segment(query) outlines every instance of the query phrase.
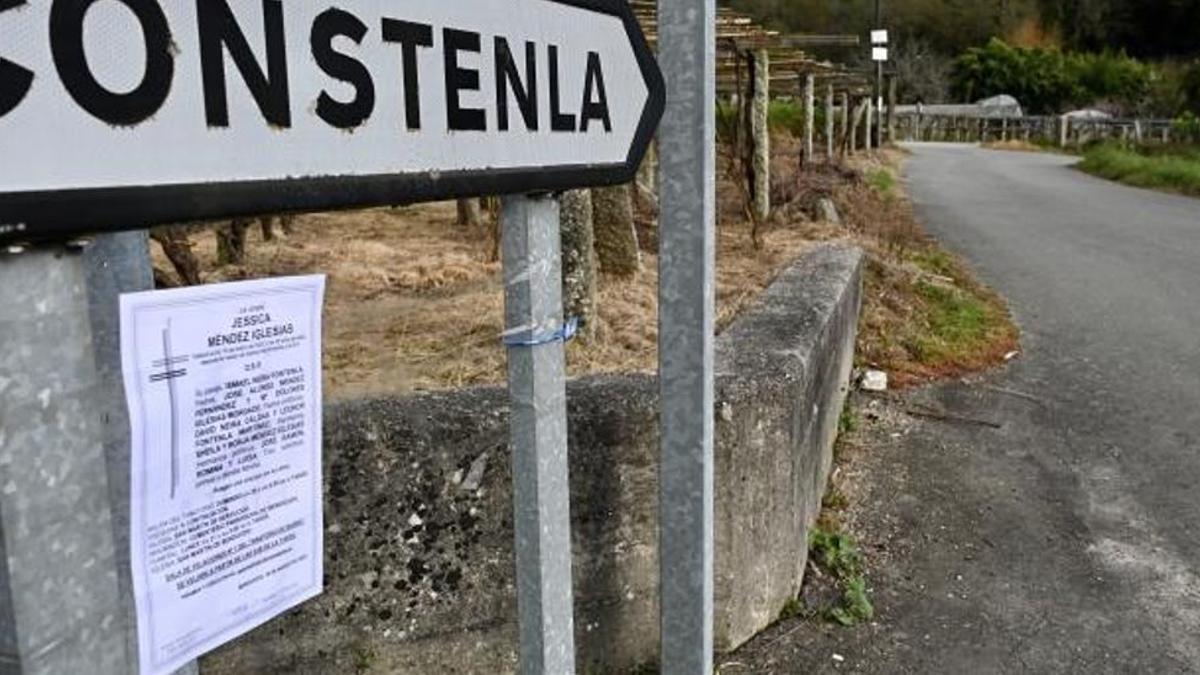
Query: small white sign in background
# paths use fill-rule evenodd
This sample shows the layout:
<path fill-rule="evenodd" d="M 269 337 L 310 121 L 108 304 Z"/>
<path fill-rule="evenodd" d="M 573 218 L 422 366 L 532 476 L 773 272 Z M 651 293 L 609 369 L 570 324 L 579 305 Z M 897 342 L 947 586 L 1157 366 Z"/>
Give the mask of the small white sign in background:
<path fill-rule="evenodd" d="M 889 35 L 887 30 L 873 30 L 871 33 L 871 42 L 875 45 L 886 45 L 889 41 Z"/>
<path fill-rule="evenodd" d="M 323 575 L 321 473 L 321 316 L 324 276 L 267 279 L 120 296 L 122 364 L 131 425 L 131 565 L 137 613 L 139 656 L 142 675 L 163 675 L 321 592 Z"/>
<path fill-rule="evenodd" d="M 888 61 L 889 56 L 887 47 L 874 47 L 872 52 L 873 60 L 879 62 L 884 62 Z"/>

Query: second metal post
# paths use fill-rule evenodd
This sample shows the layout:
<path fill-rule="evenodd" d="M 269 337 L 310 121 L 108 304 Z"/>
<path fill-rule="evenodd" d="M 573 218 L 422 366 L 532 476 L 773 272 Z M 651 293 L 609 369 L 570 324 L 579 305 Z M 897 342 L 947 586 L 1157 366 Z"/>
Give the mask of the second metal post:
<path fill-rule="evenodd" d="M 502 242 L 505 289 L 505 342 L 508 347 L 508 376 L 511 405 L 511 434 L 518 605 L 520 632 L 520 672 L 530 675 L 568 675 L 574 672 L 573 618 L 564 352 L 565 329 L 562 316 L 559 205 L 551 196 L 537 197 L 513 196 L 504 198 L 502 212 Z"/>
<path fill-rule="evenodd" d="M 714 395 L 713 352 L 715 237 L 715 0 L 658 0 L 658 55 L 667 85 L 666 111 L 659 131 L 660 169 L 659 345 L 661 452 L 660 466 L 659 531 L 661 626 L 661 672 L 667 675 L 710 675 L 712 671 L 713 627 L 713 536 L 714 500 L 713 415 Z"/>

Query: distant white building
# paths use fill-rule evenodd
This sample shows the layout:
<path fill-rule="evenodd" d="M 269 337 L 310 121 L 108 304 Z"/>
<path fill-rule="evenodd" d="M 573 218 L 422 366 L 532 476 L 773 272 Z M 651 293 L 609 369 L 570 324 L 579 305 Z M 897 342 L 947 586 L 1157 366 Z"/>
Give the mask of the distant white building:
<path fill-rule="evenodd" d="M 943 116 L 977 118 L 1003 118 L 1024 117 L 1022 105 L 1014 97 L 1007 95 L 1000 95 L 978 101 L 974 104 L 897 105 L 897 114 L 919 114 L 935 116 Z"/>
<path fill-rule="evenodd" d="M 1064 116 L 1073 120 L 1109 120 L 1114 118 L 1114 116 L 1104 111 L 1096 109 L 1083 109 L 1066 113 Z"/>

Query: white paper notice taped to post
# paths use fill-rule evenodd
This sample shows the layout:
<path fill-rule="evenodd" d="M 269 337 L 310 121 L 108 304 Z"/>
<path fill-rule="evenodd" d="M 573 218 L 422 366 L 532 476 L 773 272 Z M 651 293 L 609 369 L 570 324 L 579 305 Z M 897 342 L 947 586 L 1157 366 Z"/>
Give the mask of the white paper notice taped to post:
<path fill-rule="evenodd" d="M 120 296 L 122 365 L 131 425 L 131 560 L 142 675 L 167 673 L 322 591 L 321 416 L 321 316 L 324 276 L 269 279 Z"/>

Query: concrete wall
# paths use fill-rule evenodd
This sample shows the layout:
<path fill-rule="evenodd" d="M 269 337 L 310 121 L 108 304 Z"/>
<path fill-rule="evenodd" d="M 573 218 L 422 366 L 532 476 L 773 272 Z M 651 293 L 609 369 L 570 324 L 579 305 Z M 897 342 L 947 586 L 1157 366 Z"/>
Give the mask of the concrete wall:
<path fill-rule="evenodd" d="M 515 669 L 516 619 L 506 393 L 498 387 L 337 404 L 326 411 L 326 593 L 202 660 L 202 673 L 500 673 Z M 717 340 L 716 455 L 716 643 L 721 650 L 735 647 L 772 621 L 801 585 L 807 551 L 806 529 L 817 515 L 831 461 L 831 449 L 851 367 L 861 288 L 861 259 L 858 250 L 829 246 L 815 250 L 779 278 L 756 307 Z M 568 383 L 577 641 L 580 672 L 620 672 L 655 661 L 657 654 L 657 381 L 652 375 L 586 378 Z"/>

